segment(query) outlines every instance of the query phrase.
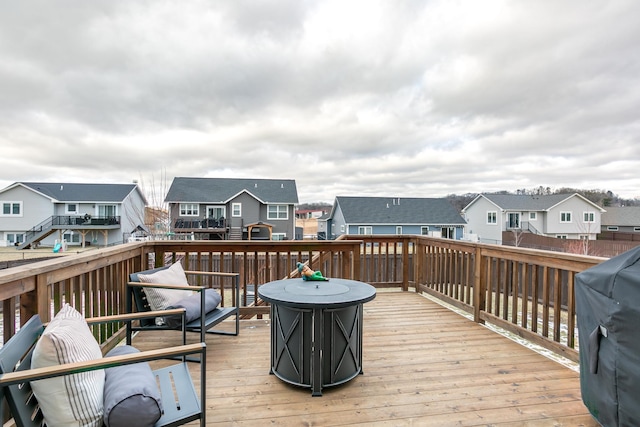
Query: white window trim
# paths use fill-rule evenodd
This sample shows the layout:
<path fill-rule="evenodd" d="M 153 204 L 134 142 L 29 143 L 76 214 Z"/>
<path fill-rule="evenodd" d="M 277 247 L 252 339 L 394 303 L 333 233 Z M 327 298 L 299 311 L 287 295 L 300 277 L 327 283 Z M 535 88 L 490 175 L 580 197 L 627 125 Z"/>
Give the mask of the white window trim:
<path fill-rule="evenodd" d="M 403 233 L 403 227 L 401 226 L 396 226 L 396 235 L 402 235 Z"/>
<path fill-rule="evenodd" d="M 242 203 L 232 203 L 232 217 L 241 217 L 242 215 Z"/>
<path fill-rule="evenodd" d="M 595 212 L 593 211 L 587 211 L 583 212 L 583 221 L 586 223 L 594 223 L 595 221 Z M 591 219 L 587 218 L 590 217 Z"/>
<path fill-rule="evenodd" d="M 572 212 L 570 211 L 561 211 L 559 217 L 559 222 L 562 223 L 572 223 Z M 567 216 L 568 215 L 569 220 L 563 220 L 563 215 Z"/>
<path fill-rule="evenodd" d="M 607 231 L 618 231 L 619 229 L 619 227 L 617 226 L 607 226 Z"/>
<path fill-rule="evenodd" d="M 24 233 L 12 232 L 6 232 L 5 235 L 5 240 L 13 245 L 15 242 L 22 243 L 24 242 Z"/>
<path fill-rule="evenodd" d="M 23 215 L 23 202 L 21 201 L 1 201 L 0 204 L 0 216 L 5 217 L 22 217 Z M 9 203 L 10 207 L 10 213 L 5 215 L 4 210 L 4 205 Z M 13 214 L 13 206 L 16 204 L 20 205 L 19 206 L 19 213 L 17 214 Z"/>
<path fill-rule="evenodd" d="M 78 214 L 79 203 L 68 203 L 66 204 L 65 205 L 65 213 L 68 214 Z M 74 205 L 75 206 L 75 210 L 70 210 L 69 207 L 70 205 Z"/>
<path fill-rule="evenodd" d="M 529 212 L 529 219 L 530 221 L 534 221 L 537 220 L 537 212 Z"/>
<path fill-rule="evenodd" d="M 568 235 L 563 234 L 559 234 L 554 237 L 561 239 L 566 239 L 564 240 L 568 239 Z"/>
<path fill-rule="evenodd" d="M 271 204 L 267 206 L 267 219 L 270 220 L 281 220 L 285 221 L 289 219 L 289 206 L 285 204 Z M 276 217 L 272 216 L 271 207 L 276 207 L 276 213 L 275 211 Z M 279 217 L 282 212 L 281 208 L 284 208 L 285 217 Z"/>
<path fill-rule="evenodd" d="M 429 234 L 429 227 L 427 226 L 421 226 L 421 235 L 425 236 Z"/>
<path fill-rule="evenodd" d="M 369 235 L 373 234 L 372 231 L 372 226 L 358 226 L 358 235 Z"/>
<path fill-rule="evenodd" d="M 179 214 L 180 216 L 189 217 L 198 217 L 199 215 L 199 204 L 195 203 L 180 203 L 179 206 Z M 186 213 L 190 211 L 192 212 L 190 213 Z"/>
<path fill-rule="evenodd" d="M 498 216 L 497 211 L 487 211 L 486 220 L 488 225 L 497 225 L 497 220 Z"/>

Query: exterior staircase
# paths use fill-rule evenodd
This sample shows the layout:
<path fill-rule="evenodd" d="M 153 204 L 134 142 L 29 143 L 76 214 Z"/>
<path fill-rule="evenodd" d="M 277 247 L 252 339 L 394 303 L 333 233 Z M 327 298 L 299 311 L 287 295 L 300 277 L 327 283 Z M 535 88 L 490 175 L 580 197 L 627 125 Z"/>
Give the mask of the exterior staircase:
<path fill-rule="evenodd" d="M 24 233 L 24 241 L 20 243 L 17 247 L 17 249 L 24 249 L 28 248 L 33 244 L 45 238 L 57 230 L 53 228 L 53 224 L 54 216 L 48 218 Z"/>
<path fill-rule="evenodd" d="M 242 228 L 243 227 L 231 227 L 229 233 L 229 240 L 242 240 L 243 235 Z"/>

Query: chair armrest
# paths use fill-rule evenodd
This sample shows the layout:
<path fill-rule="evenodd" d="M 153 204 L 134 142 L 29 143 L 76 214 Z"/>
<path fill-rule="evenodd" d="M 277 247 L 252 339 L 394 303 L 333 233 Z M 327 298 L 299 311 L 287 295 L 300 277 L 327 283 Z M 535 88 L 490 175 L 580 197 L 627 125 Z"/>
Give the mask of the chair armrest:
<path fill-rule="evenodd" d="M 85 319 L 88 324 L 97 324 L 113 322 L 122 322 L 142 319 L 168 316 L 175 315 L 184 315 L 186 310 L 183 308 L 177 308 L 173 309 L 161 310 L 156 311 L 136 312 L 124 314 L 104 316 L 89 318 Z"/>
<path fill-rule="evenodd" d="M 184 274 L 205 275 L 212 276 L 227 277 L 231 277 L 238 276 L 239 278 L 239 273 L 218 272 L 204 271 L 195 271 L 189 270 L 184 272 L 186 273 Z"/>
<path fill-rule="evenodd" d="M 124 355 L 112 356 L 81 362 L 70 363 L 47 367 L 30 369 L 2 374 L 0 376 L 0 387 L 49 378 L 102 369 L 117 366 L 163 359 L 191 354 L 200 353 L 203 360 L 206 354 L 206 344 L 202 342 L 197 343 L 129 354 Z"/>

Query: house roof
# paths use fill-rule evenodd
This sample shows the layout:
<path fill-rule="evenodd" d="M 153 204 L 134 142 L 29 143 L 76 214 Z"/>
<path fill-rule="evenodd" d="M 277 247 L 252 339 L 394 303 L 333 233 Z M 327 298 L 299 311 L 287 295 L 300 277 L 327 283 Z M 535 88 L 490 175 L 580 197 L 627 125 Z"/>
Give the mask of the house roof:
<path fill-rule="evenodd" d="M 283 179 L 248 179 L 226 178 L 207 178 L 177 177 L 173 180 L 164 202 L 171 203 L 187 202 L 196 203 L 226 203 L 241 193 L 246 192 L 263 203 L 298 204 L 298 195 L 295 180 Z"/>
<path fill-rule="evenodd" d="M 431 224 L 462 225 L 466 223 L 456 209 L 446 198 L 409 198 L 387 197 L 353 197 L 337 196 L 334 208 L 340 207 L 346 223 L 351 224 L 357 223 L 362 224 Z"/>
<path fill-rule="evenodd" d="M 576 193 L 571 194 L 535 195 L 492 194 L 482 194 L 477 197 L 463 209 L 463 212 L 477 200 L 481 197 L 483 197 L 490 201 L 499 208 L 505 210 L 532 211 L 546 211 L 572 197 L 579 197 L 596 208 L 602 210 L 599 206 L 580 195 Z"/>
<path fill-rule="evenodd" d="M 602 214 L 601 223 L 604 226 L 640 226 L 640 207 L 607 207 L 606 212 Z"/>
<path fill-rule="evenodd" d="M 57 202 L 73 202 L 77 203 L 88 202 L 121 202 L 133 191 L 137 188 L 137 184 L 103 184 L 81 183 L 66 183 L 34 182 L 17 182 L 2 191 L 19 186 L 23 186 L 41 194 Z"/>

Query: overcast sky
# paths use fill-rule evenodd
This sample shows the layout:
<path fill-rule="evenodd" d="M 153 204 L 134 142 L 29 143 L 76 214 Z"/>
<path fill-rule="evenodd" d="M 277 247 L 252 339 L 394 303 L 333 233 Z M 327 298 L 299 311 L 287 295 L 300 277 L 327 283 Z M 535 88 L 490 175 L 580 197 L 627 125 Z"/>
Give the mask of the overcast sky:
<path fill-rule="evenodd" d="M 0 189 L 17 181 L 142 183 L 145 191 L 168 186 L 174 176 L 296 179 L 300 202 L 333 201 L 335 196 L 382 196 L 431 197 L 543 186 L 609 190 L 624 198 L 640 198 L 640 1 L 634 0 L 455 1 L 379 0 L 348 1 L 278 0 L 163 1 L 9 0 L 0 4 Z"/>

